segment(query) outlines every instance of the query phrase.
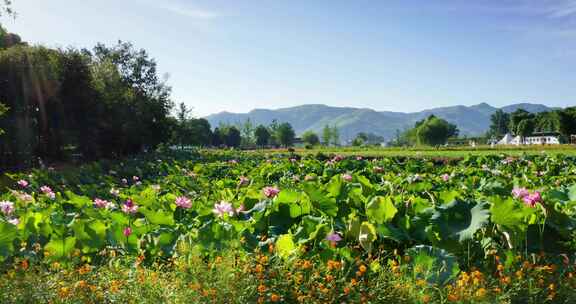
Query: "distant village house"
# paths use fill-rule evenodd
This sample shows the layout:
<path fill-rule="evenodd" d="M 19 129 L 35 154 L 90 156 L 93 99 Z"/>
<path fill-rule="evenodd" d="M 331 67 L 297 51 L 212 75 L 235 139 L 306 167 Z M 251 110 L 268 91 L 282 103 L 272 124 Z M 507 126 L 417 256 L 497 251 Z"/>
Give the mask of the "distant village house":
<path fill-rule="evenodd" d="M 523 138 L 520 136 L 514 136 L 508 133 L 501 140 L 496 143 L 499 145 L 556 145 L 560 144 L 560 134 L 555 132 L 536 132 L 529 136 Z"/>

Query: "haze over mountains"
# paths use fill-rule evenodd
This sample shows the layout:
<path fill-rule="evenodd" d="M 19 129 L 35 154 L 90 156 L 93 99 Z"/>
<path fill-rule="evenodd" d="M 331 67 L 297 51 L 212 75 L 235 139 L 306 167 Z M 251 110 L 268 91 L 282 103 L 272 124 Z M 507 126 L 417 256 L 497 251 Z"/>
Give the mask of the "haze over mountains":
<path fill-rule="evenodd" d="M 490 123 L 490 116 L 498 109 L 486 103 L 482 103 L 472 106 L 456 106 L 435 108 L 418 112 L 408 113 L 385 111 L 377 111 L 365 108 L 341 107 L 335 107 L 318 104 L 311 104 L 273 110 L 267 109 L 256 109 L 246 113 L 235 113 L 223 112 L 205 117 L 213 127 L 222 123 L 236 125 L 245 122 L 248 118 L 255 124 L 261 124 L 268 125 L 275 119 L 281 122 L 289 122 L 294 128 L 298 136 L 306 131 L 311 130 L 321 134 L 322 128 L 327 124 L 339 127 L 341 140 L 345 141 L 353 139 L 358 132 L 369 132 L 382 136 L 388 140 L 394 138 L 396 131 L 412 127 L 416 121 L 433 114 L 457 125 L 461 135 L 473 136 L 482 134 L 488 130 Z M 534 113 L 553 110 L 554 109 L 541 104 L 519 103 L 500 108 L 506 112 L 512 112 L 520 108 Z"/>

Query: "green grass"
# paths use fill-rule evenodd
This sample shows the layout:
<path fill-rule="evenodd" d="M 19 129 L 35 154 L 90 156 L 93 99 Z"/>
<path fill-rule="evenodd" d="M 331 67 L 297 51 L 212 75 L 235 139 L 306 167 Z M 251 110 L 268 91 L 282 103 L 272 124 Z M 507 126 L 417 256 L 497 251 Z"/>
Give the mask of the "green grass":
<path fill-rule="evenodd" d="M 539 154 L 556 155 L 561 154 L 569 156 L 576 156 L 576 146 L 572 145 L 560 145 L 556 146 L 535 146 L 523 147 L 511 146 L 490 148 L 490 146 L 466 147 L 456 147 L 436 148 L 430 147 L 408 148 L 390 148 L 368 147 L 343 147 L 339 148 L 329 147 L 322 147 L 311 149 L 295 149 L 298 154 L 313 154 L 318 153 L 348 155 L 359 155 L 367 157 L 395 157 L 399 156 L 410 157 L 447 157 L 454 158 L 465 157 L 469 155 L 506 155 L 517 156 L 525 154 Z"/>

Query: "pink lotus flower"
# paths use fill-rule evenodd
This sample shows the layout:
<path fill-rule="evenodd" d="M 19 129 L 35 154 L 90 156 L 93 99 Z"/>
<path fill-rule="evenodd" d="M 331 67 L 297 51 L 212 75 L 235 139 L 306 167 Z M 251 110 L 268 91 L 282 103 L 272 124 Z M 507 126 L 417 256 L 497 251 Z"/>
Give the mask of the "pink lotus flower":
<path fill-rule="evenodd" d="M 444 182 L 448 182 L 450 179 L 450 175 L 448 174 L 443 174 L 441 177 Z"/>
<path fill-rule="evenodd" d="M 129 237 L 132 233 L 133 232 L 131 228 L 132 227 L 127 227 L 123 230 L 123 234 L 125 237 Z"/>
<path fill-rule="evenodd" d="M 273 198 L 277 196 L 280 191 L 277 187 L 265 187 L 263 190 L 263 194 L 268 198 Z"/>
<path fill-rule="evenodd" d="M 356 160 L 359 161 L 363 160 L 363 157 L 362 156 L 358 156 L 357 155 Z"/>
<path fill-rule="evenodd" d="M 348 174 L 343 174 L 342 176 L 343 180 L 347 182 L 351 182 L 353 179 L 352 175 Z"/>
<path fill-rule="evenodd" d="M 338 162 L 343 160 L 345 158 L 343 157 L 344 156 L 339 155 L 335 156 L 332 160 L 334 162 Z"/>
<path fill-rule="evenodd" d="M 191 200 L 186 197 L 182 196 L 177 198 L 176 199 L 175 204 L 179 207 L 184 209 L 188 209 L 192 207 L 192 203 Z"/>
<path fill-rule="evenodd" d="M 133 176 L 132 179 L 134 181 L 138 181 L 141 179 L 137 176 Z"/>
<path fill-rule="evenodd" d="M 522 199 L 530 194 L 528 190 L 525 188 L 521 188 L 515 187 L 512 191 L 512 193 L 513 197 L 518 199 Z"/>
<path fill-rule="evenodd" d="M 325 239 L 328 241 L 332 242 L 334 244 L 341 241 L 342 239 L 342 238 L 339 233 L 333 232 L 331 232 L 331 233 L 327 235 Z"/>
<path fill-rule="evenodd" d="M 139 207 L 135 204 L 134 204 L 132 200 L 128 199 L 124 204 L 122 207 L 122 211 L 127 214 L 135 214 L 137 211 Z"/>
<path fill-rule="evenodd" d="M 541 203 L 542 201 L 541 194 L 537 191 L 535 191 L 535 192 L 524 197 L 523 198 L 524 203 L 532 208 L 536 206 L 537 203 Z"/>
<path fill-rule="evenodd" d="M 95 199 L 94 200 L 94 207 L 97 208 L 109 208 L 112 203 L 108 201 L 97 198 Z"/>
<path fill-rule="evenodd" d="M 16 183 L 20 186 L 24 188 L 25 188 L 30 184 L 25 180 L 20 180 Z"/>
<path fill-rule="evenodd" d="M 55 194 L 50 187 L 46 186 L 42 186 L 40 189 L 40 191 L 44 193 L 45 195 L 51 199 L 53 199 L 55 198 Z"/>
<path fill-rule="evenodd" d="M 0 204 L 0 211 L 5 215 L 9 215 L 13 213 L 14 211 L 14 203 L 9 201 L 1 201 Z"/>
<path fill-rule="evenodd" d="M 16 224 L 17 226 L 20 222 L 18 218 L 14 218 L 9 220 L 8 219 L 8 223 L 9 223 L 16 226 Z"/>
<path fill-rule="evenodd" d="M 33 196 L 27 193 L 19 192 L 15 192 L 16 197 L 20 200 L 25 202 L 29 202 L 33 201 Z"/>
<path fill-rule="evenodd" d="M 233 216 L 235 211 L 234 210 L 233 206 L 229 203 L 224 201 L 219 202 L 221 203 L 215 203 L 213 211 L 217 216 L 222 217 L 226 214 L 230 215 L 228 216 Z"/>
<path fill-rule="evenodd" d="M 47 193 L 52 192 L 52 189 L 48 186 L 42 186 L 41 188 L 40 186 L 40 191 L 46 194 Z"/>

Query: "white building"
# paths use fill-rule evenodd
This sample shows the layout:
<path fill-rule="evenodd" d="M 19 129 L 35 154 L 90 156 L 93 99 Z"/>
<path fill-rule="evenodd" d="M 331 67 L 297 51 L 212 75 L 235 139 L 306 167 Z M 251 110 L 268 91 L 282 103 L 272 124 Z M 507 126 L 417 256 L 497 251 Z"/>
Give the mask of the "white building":
<path fill-rule="evenodd" d="M 560 144 L 559 136 L 558 133 L 554 133 L 536 132 L 530 136 L 523 138 L 519 136 L 514 137 L 510 134 L 507 134 L 496 144 L 501 145 L 556 145 Z"/>

